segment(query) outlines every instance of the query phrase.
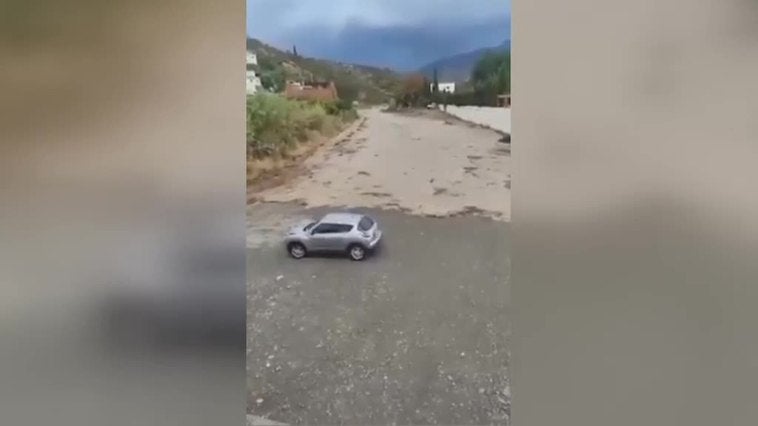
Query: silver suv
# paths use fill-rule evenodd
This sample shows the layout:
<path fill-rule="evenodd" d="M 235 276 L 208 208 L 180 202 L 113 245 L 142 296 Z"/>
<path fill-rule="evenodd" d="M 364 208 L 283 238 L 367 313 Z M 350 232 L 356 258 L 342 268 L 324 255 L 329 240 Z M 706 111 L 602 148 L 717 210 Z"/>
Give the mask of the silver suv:
<path fill-rule="evenodd" d="M 365 215 L 353 213 L 331 213 L 324 216 L 319 221 L 308 221 L 302 222 L 290 229 L 285 238 L 285 244 L 289 253 L 293 258 L 298 259 L 305 257 L 309 252 L 345 252 L 354 260 L 359 261 L 364 259 L 368 251 L 374 249 L 381 239 L 382 233 L 378 228 L 376 221 Z"/>

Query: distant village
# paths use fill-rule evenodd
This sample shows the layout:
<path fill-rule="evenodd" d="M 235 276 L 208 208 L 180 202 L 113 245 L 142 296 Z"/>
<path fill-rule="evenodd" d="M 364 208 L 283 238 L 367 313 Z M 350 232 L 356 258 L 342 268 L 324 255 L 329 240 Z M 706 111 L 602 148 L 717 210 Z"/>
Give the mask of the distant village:
<path fill-rule="evenodd" d="M 308 82 L 291 80 L 286 82 L 283 94 L 286 98 L 291 99 L 314 101 L 337 101 L 339 98 L 336 86 L 333 81 L 312 81 Z M 265 90 L 261 81 L 260 77 L 255 69 L 258 64 L 257 55 L 253 52 L 248 51 L 246 60 L 247 64 L 246 79 L 246 90 L 248 95 L 254 95 L 260 91 Z"/>
<path fill-rule="evenodd" d="M 339 100 L 339 94 L 334 81 L 303 81 L 287 80 L 281 93 L 285 98 L 290 99 L 310 101 L 321 101 L 326 102 Z M 246 60 L 246 91 L 249 96 L 266 90 L 262 82 L 261 77 L 257 71 L 258 61 L 257 54 L 251 51 L 247 51 Z M 456 82 L 452 81 L 440 81 L 436 83 L 436 91 L 434 82 L 429 82 L 429 91 L 433 93 L 452 95 L 456 94 Z M 510 108 L 511 104 L 510 94 L 506 93 L 502 93 L 496 97 L 497 106 Z"/>

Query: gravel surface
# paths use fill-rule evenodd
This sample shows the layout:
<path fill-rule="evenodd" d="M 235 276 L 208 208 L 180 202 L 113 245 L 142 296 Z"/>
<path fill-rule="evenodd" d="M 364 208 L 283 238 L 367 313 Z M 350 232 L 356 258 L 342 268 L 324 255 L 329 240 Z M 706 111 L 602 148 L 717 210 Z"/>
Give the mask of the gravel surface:
<path fill-rule="evenodd" d="M 376 255 L 360 263 L 336 256 L 291 260 L 282 246 L 264 244 L 248 251 L 248 407 L 252 413 L 292 424 L 506 424 L 510 410 L 510 389 L 508 379 L 509 291 L 508 224 L 484 218 L 464 217 L 440 219 L 419 217 L 397 212 L 369 210 L 385 231 L 385 240 Z M 298 205 L 282 204 L 268 207 L 262 214 L 318 216 L 323 210 L 304 210 Z"/>

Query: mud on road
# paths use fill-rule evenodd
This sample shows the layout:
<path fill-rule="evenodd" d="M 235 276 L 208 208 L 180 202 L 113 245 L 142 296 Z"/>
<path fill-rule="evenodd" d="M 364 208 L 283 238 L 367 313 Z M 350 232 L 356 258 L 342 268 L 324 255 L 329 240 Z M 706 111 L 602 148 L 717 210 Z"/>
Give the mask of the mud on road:
<path fill-rule="evenodd" d="M 470 178 L 463 188 L 452 183 L 477 170 L 444 173 L 444 166 L 467 167 L 499 144 L 495 132 L 421 117 L 386 116 L 371 110 L 366 126 L 349 139 L 309 159 L 310 173 L 282 187 L 265 191 L 263 201 L 248 206 L 248 301 L 247 398 L 249 414 L 291 424 L 508 424 L 510 415 L 509 352 L 509 224 L 508 203 L 488 197 L 510 197 L 505 183 L 495 190 L 486 184 L 491 180 L 507 179 L 510 156 L 496 153 L 490 167 L 501 167 Z M 378 252 L 361 263 L 336 256 L 289 259 L 280 237 L 291 223 L 336 209 L 366 212 L 377 219 L 385 234 Z M 449 134 L 463 136 L 435 142 L 428 135 L 440 135 L 440 128 L 455 128 Z M 429 151 L 430 164 L 410 156 Z M 419 143 L 424 149 L 404 149 L 402 144 Z M 451 158 L 441 166 L 430 163 L 446 155 Z M 393 142 L 383 136 L 387 131 L 401 136 Z M 387 156 L 371 163 L 374 153 Z M 338 179 L 353 176 L 348 185 Z"/>
<path fill-rule="evenodd" d="M 365 120 L 353 131 L 340 137 L 332 146 L 313 155 L 304 164 L 305 172 L 282 185 L 255 194 L 256 200 L 264 202 L 300 202 L 311 207 L 330 205 L 365 206 L 399 210 L 422 215 L 443 216 L 476 210 L 482 215 L 505 221 L 510 220 L 510 179 L 511 161 L 509 144 L 500 143 L 502 136 L 494 131 L 471 125 L 463 121 L 422 111 L 418 116 L 383 112 L 377 109 L 363 111 Z"/>

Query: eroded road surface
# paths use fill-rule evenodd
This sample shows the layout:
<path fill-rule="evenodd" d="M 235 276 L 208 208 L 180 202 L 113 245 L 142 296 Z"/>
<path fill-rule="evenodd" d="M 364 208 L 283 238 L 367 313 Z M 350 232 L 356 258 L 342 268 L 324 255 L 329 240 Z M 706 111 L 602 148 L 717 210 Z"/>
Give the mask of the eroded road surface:
<path fill-rule="evenodd" d="M 444 216 L 459 213 L 474 212 L 506 221 L 510 218 L 510 146 L 497 141 L 502 137 L 494 131 L 467 124 L 454 118 L 446 118 L 440 111 L 421 111 L 421 117 L 387 113 L 374 109 L 362 112 L 365 119 L 357 128 L 342 135 L 332 149 L 324 150 L 309 159 L 310 172 L 282 186 L 273 188 L 256 195 L 259 199 L 272 202 L 303 201 L 309 206 L 340 205 L 377 207 L 402 210 L 416 214 Z"/>
<path fill-rule="evenodd" d="M 263 200 L 248 206 L 248 413 L 288 424 L 508 424 L 510 412 L 509 357 L 509 280 L 510 154 L 497 133 L 432 113 L 412 117 L 372 110 L 363 112 L 366 121 L 308 160 L 309 172 L 285 185 L 255 195 Z M 280 239 L 289 224 L 336 209 L 367 212 L 378 220 L 385 234 L 380 250 L 362 263 L 335 256 L 298 259 L 289 258 Z"/>

